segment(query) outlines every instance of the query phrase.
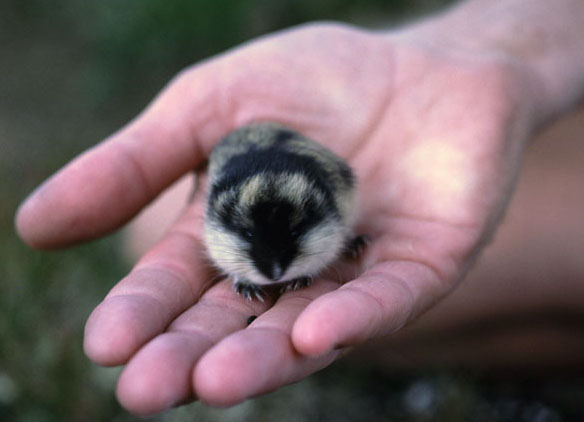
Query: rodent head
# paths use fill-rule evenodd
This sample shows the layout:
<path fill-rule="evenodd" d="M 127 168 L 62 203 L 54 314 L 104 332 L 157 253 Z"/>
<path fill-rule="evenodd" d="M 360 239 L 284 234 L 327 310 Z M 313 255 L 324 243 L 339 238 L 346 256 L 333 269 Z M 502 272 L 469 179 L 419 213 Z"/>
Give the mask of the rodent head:
<path fill-rule="evenodd" d="M 324 205 L 326 201 L 305 177 L 293 174 L 272 176 L 263 174 L 251 178 L 239 187 L 225 190 L 211 201 L 207 213 L 205 237 L 210 256 L 218 266 L 229 274 L 248 280 L 256 284 L 268 284 L 287 281 L 300 277 L 314 275 L 338 256 L 347 234 L 335 212 Z"/>

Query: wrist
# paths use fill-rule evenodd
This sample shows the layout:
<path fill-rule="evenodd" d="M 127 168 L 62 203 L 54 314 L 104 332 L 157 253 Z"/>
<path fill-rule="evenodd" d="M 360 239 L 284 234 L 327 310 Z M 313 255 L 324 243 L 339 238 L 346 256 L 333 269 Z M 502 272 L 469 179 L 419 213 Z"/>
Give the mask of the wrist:
<path fill-rule="evenodd" d="M 584 98 L 584 45 L 581 41 L 584 37 L 584 30 L 579 22 L 584 21 L 584 3 L 580 0 L 559 0 L 553 4 L 546 0 L 507 0 L 496 2 L 488 0 L 469 0 L 442 14 L 432 17 L 395 34 L 425 45 L 430 48 L 437 48 L 450 54 L 505 64 L 514 74 L 523 101 L 533 109 L 535 126 L 540 126 L 555 116 L 573 107 Z"/>

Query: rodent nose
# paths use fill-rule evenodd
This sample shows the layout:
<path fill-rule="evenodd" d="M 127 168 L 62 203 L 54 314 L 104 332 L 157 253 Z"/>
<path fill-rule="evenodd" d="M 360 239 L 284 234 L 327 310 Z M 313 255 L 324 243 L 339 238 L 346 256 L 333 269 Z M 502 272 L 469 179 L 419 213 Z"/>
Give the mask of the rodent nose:
<path fill-rule="evenodd" d="M 273 264 L 272 273 L 272 277 L 271 277 L 274 281 L 279 280 L 282 275 L 283 272 L 281 267 L 279 264 L 275 263 Z"/>
<path fill-rule="evenodd" d="M 294 251 L 289 248 L 282 247 L 279 245 L 266 245 L 265 247 L 252 249 L 250 256 L 256 269 L 263 275 L 273 282 L 283 281 L 282 280 L 288 268 L 294 260 Z"/>
<path fill-rule="evenodd" d="M 261 262 L 256 263 L 256 267 L 262 274 L 268 278 L 273 281 L 278 281 L 283 275 L 285 269 L 277 262 Z"/>

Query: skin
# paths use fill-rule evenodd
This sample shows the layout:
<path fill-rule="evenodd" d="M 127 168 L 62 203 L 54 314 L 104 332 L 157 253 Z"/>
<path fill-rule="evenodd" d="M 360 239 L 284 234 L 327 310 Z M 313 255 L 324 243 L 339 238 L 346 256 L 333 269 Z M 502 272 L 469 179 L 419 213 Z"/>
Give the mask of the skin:
<path fill-rule="evenodd" d="M 496 228 L 511 197 L 527 142 L 538 128 L 579 101 L 584 86 L 580 44 L 566 28 L 580 29 L 581 25 L 554 24 L 544 0 L 525 2 L 511 0 L 494 6 L 488 1 L 472 1 L 433 19 L 393 32 L 373 33 L 336 24 L 314 24 L 271 35 L 182 71 L 134 121 L 60 170 L 25 201 L 15 219 L 21 237 L 34 248 L 57 248 L 100 236 L 120 227 L 180 176 L 196 168 L 201 179 L 193 200 L 164 235 L 94 310 L 87 323 L 84 349 L 91 359 L 101 365 L 126 365 L 118 382 L 117 397 L 128 410 L 141 414 L 154 413 L 195 398 L 215 406 L 227 406 L 298 380 L 332 363 L 350 346 L 396 332 L 454 291 Z M 215 283 L 202 247 L 202 227 L 205 173 L 203 165 L 214 144 L 230 130 L 256 119 L 277 121 L 322 142 L 349 162 L 359 179 L 357 232 L 368 233 L 372 240 L 360 262 L 339 268 L 335 277 L 319 279 L 310 287 L 259 303 L 234 296 L 229 280 Z M 508 17 L 508 26 L 521 20 L 522 13 L 529 13 L 540 37 L 551 40 L 563 30 L 563 51 L 554 44 L 523 42 L 476 28 Z M 567 0 L 554 12 L 576 20 L 584 14 L 580 2 Z M 250 314 L 259 317 L 246 326 Z M 335 278 L 348 280 L 340 286 Z M 469 28 L 469 18 L 478 24 Z"/>
<path fill-rule="evenodd" d="M 584 209 L 584 193 L 580 184 L 584 177 L 584 143 L 584 108 L 577 113 L 566 117 L 535 139 L 526 152 L 519 180 L 503 222 L 498 229 L 492 242 L 488 245 L 462 283 L 441 302 L 394 335 L 376 340 L 354 351 L 350 356 L 354 363 L 373 362 L 377 368 L 395 369 L 445 365 L 486 369 L 490 375 L 495 371 L 533 376 L 582 373 L 584 352 L 583 315 L 584 303 L 584 222 L 581 217 Z"/>
<path fill-rule="evenodd" d="M 487 367 L 490 373 L 497 368 L 505 372 L 523 370 L 530 374 L 546 374 L 546 370 L 568 369 L 570 373 L 583 366 L 584 338 L 582 331 L 584 296 L 584 260 L 584 223 L 581 218 L 584 207 L 584 193 L 580 187 L 584 176 L 584 144 L 580 141 L 584 135 L 584 107 L 576 113 L 566 116 L 534 139 L 526 150 L 518 183 L 503 221 L 495 235 L 462 282 L 450 295 L 398 332 L 353 349 L 349 357 L 353 363 L 375 365 L 376 369 L 420 368 L 426 365 L 445 365 Z M 129 260 L 134 262 L 162 237 L 184 205 L 192 189 L 193 176 L 185 176 L 131 223 L 124 237 L 124 250 Z"/>

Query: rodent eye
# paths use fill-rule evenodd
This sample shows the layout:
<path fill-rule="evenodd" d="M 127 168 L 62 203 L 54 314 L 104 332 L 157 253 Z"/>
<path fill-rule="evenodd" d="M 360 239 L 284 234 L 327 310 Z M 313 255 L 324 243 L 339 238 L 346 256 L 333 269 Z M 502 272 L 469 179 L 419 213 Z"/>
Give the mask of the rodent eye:
<path fill-rule="evenodd" d="M 251 240 L 253 238 L 253 234 L 251 230 L 244 230 L 242 233 L 243 237 L 247 240 Z"/>

